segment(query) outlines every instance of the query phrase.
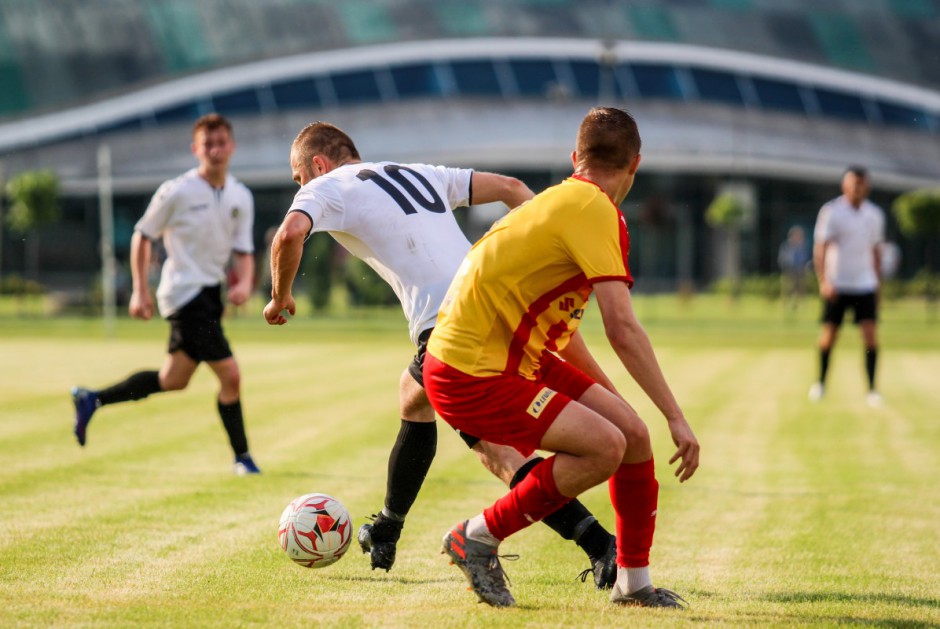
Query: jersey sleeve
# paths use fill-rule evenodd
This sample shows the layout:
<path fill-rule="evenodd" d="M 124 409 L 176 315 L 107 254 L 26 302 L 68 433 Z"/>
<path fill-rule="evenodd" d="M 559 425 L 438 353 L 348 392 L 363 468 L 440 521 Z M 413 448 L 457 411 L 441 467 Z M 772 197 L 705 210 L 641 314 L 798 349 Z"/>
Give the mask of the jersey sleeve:
<path fill-rule="evenodd" d="M 441 166 L 429 166 L 431 170 L 435 175 L 443 184 L 448 204 L 451 209 L 459 207 L 464 207 L 469 206 L 471 199 L 471 182 L 473 170 L 469 169 L 453 168 Z"/>
<path fill-rule="evenodd" d="M 814 242 L 819 243 L 825 243 L 833 238 L 832 223 L 830 220 L 831 208 L 828 203 L 823 205 L 818 214 L 814 230 Z"/>
<path fill-rule="evenodd" d="M 152 240 L 160 239 L 170 219 L 175 208 L 177 184 L 173 180 L 162 183 L 153 196 L 144 214 L 135 225 L 135 230 Z"/>
<path fill-rule="evenodd" d="M 295 196 L 288 213 L 297 211 L 306 215 L 311 220 L 311 228 L 306 235 L 307 239 L 315 232 L 328 230 L 333 228 L 327 224 L 329 204 L 322 185 L 308 185 L 300 189 Z"/>
<path fill-rule="evenodd" d="M 588 282 L 593 283 L 604 281 L 619 280 L 626 282 L 630 288 L 635 284 L 628 266 L 629 236 L 623 214 L 605 197 L 595 196 L 592 201 L 582 208 L 562 232 L 562 238 L 572 260 L 580 267 Z"/>
<path fill-rule="evenodd" d="M 873 245 L 882 245 L 885 241 L 885 217 L 884 213 L 880 208 L 876 208 L 877 210 L 875 214 L 876 218 L 875 227 L 873 235 Z"/>
<path fill-rule="evenodd" d="M 253 196 L 247 187 L 242 186 L 244 200 L 242 202 L 237 218 L 237 224 L 235 236 L 233 242 L 233 250 L 242 253 L 250 254 L 254 252 L 253 228 L 254 216 L 254 205 Z"/>

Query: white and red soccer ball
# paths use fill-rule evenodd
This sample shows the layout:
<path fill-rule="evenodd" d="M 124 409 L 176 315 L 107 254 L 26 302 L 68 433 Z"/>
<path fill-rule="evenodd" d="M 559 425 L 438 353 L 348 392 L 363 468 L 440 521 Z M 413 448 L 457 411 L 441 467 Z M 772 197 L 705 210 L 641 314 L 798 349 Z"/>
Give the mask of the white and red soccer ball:
<path fill-rule="evenodd" d="M 336 499 L 328 495 L 320 493 L 309 493 L 296 498 L 286 507 L 281 516 L 278 531 L 280 546 L 293 561 L 304 567 L 319 568 L 328 566 L 339 560 L 349 548 L 352 538 L 352 521 L 346 508 Z"/>

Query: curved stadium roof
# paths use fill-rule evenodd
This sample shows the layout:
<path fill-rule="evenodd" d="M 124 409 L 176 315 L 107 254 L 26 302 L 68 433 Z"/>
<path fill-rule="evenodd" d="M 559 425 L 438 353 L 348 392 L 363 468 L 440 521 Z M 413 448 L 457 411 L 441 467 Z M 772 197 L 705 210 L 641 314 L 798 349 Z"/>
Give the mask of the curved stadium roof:
<path fill-rule="evenodd" d="M 267 58 L 399 42 L 486 37 L 547 37 L 688 44 L 758 54 L 858 72 L 940 90 L 940 0 L 637 0 L 621 2 L 606 0 L 297 0 L 32 0 L 0 0 L 0 117 L 68 106 L 146 83 Z"/>
<path fill-rule="evenodd" d="M 516 0 L 321 2 L 314 0 L 159 2 L 44 0 L 27 3 L 0 0 L 0 87 L 4 111 L 19 114 L 0 126 L 0 154 L 12 167 L 50 161 L 72 186 L 92 185 L 95 146 L 103 139 L 114 147 L 117 185 L 146 188 L 190 164 L 178 147 L 193 117 L 214 109 L 235 118 L 241 147 L 234 166 L 246 180 L 283 181 L 288 141 L 312 115 L 339 123 L 359 139 L 364 154 L 388 159 L 460 162 L 481 167 L 563 168 L 576 124 L 589 105 L 612 101 L 629 107 L 642 123 L 648 166 L 661 170 L 755 174 L 812 180 L 832 177 L 849 161 L 863 161 L 879 172 L 879 181 L 899 188 L 934 180 L 940 157 L 940 66 L 935 42 L 940 40 L 940 1 L 840 3 L 839 12 L 820 9 L 816 1 L 721 0 L 603 1 Z M 27 71 L 39 59 L 43 72 Z M 474 36 L 515 35 L 513 39 Z"/>

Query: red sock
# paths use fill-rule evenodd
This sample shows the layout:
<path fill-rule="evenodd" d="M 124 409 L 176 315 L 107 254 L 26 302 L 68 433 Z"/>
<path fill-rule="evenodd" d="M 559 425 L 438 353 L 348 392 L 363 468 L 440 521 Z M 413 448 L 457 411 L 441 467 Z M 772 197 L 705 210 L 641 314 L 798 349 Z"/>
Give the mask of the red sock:
<path fill-rule="evenodd" d="M 488 529 L 493 536 L 501 540 L 554 512 L 564 505 L 571 501 L 574 497 L 566 497 L 559 492 L 553 476 L 554 455 L 542 461 L 531 469 L 524 479 L 509 492 L 484 511 L 484 516 Z"/>
<path fill-rule="evenodd" d="M 652 458 L 645 462 L 634 464 L 622 464 L 608 482 L 611 501 L 616 514 L 617 557 L 618 565 L 624 567 L 643 567 L 649 565 L 649 556 L 655 529 L 659 485 L 655 477 L 654 463 Z"/>

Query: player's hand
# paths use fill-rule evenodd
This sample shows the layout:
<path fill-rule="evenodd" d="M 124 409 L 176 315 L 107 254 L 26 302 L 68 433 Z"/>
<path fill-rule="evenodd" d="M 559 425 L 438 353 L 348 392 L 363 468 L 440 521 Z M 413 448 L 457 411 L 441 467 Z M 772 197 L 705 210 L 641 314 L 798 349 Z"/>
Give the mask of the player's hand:
<path fill-rule="evenodd" d="M 228 301 L 236 306 L 244 304 L 250 296 L 251 288 L 249 285 L 241 284 L 230 285 L 227 294 Z"/>
<path fill-rule="evenodd" d="M 674 474 L 683 483 L 694 474 L 699 465 L 699 454 L 700 446 L 685 418 L 678 418 L 667 421 L 675 445 L 678 449 L 669 461 L 670 465 L 678 461 L 680 462 Z"/>
<path fill-rule="evenodd" d="M 296 305 L 292 296 L 288 296 L 287 298 L 279 300 L 272 299 L 265 307 L 262 314 L 269 325 L 282 325 L 288 322 L 288 318 L 284 315 L 285 310 L 290 316 L 294 316 L 296 309 Z"/>
<path fill-rule="evenodd" d="M 835 294 L 835 290 L 831 283 L 826 281 L 822 281 L 819 286 L 820 295 L 826 300 L 830 301 L 834 298 Z"/>
<path fill-rule="evenodd" d="M 133 291 L 129 303 L 129 313 L 132 318 L 136 318 L 144 320 L 148 320 L 152 318 L 153 314 L 153 301 L 148 291 Z"/>

